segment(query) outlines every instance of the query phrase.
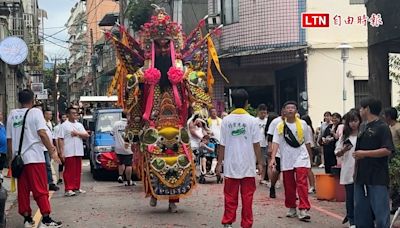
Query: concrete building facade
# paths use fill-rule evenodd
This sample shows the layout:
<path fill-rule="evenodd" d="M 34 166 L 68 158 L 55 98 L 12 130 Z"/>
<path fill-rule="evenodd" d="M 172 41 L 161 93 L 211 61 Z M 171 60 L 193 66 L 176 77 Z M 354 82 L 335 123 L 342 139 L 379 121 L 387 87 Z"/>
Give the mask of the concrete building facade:
<path fill-rule="evenodd" d="M 81 2 L 77 2 L 71 10 L 71 14 L 67 22 L 66 26 L 68 27 L 69 40 L 69 48 L 70 56 L 68 61 L 70 70 L 70 76 L 68 80 L 69 90 L 69 101 L 73 101 L 79 99 L 79 95 L 83 95 L 82 88 L 82 84 L 84 81 L 86 76 L 89 72 L 89 65 L 90 63 L 88 59 L 90 55 L 86 35 L 87 37 L 87 24 L 86 7 L 85 2 L 79 1 Z"/>
<path fill-rule="evenodd" d="M 4 0 L 0 2 L 0 40 L 10 36 L 15 36 L 23 39 L 28 46 L 29 47 L 40 45 L 40 41 L 38 31 L 38 26 L 39 22 L 38 17 L 38 0 Z M 32 68 L 30 56 L 28 58 L 24 63 L 14 66 L 9 65 L 0 60 L 0 81 L 2 81 L 0 88 L 0 110 L 7 114 L 12 109 L 17 108 L 17 92 L 22 89 L 29 87 L 31 80 L 30 75 Z"/>
<path fill-rule="evenodd" d="M 348 0 L 341 0 L 330 2 L 314 0 L 301 1 L 293 0 L 252 1 L 226 0 L 208 0 L 208 11 L 210 15 L 219 16 L 224 25 L 222 33 L 218 43 L 220 60 L 223 71 L 230 81 L 227 85 L 217 76 L 216 84 L 215 103 L 220 110 L 230 106 L 228 96 L 232 88 L 243 87 L 250 93 L 250 103 L 255 109 L 259 103 L 266 103 L 271 111 L 279 112 L 281 105 L 288 100 L 293 100 L 299 103 L 300 114 L 309 114 L 317 127 L 325 110 L 343 114 L 343 64 L 341 58 L 341 50 L 336 48 L 342 43 L 347 43 L 352 46 L 346 65 L 344 82 L 346 93 L 345 112 L 357 106 L 362 98 L 368 96 L 370 88 L 368 84 L 368 66 L 367 27 L 369 23 L 365 5 L 351 5 Z M 312 13 L 329 13 L 330 26 L 326 28 L 301 28 L 301 16 L 303 12 Z M 392 79 L 391 88 L 392 105 L 396 106 L 399 102 L 399 86 Z"/>
<path fill-rule="evenodd" d="M 282 104 L 287 100 L 302 102 L 301 94 L 305 93 L 306 65 L 304 55 L 306 48 L 305 30 L 300 28 L 301 13 L 305 12 L 307 2 L 303 0 L 281 0 L 263 1 L 215 0 L 208 0 L 208 11 L 210 15 L 219 16 L 224 26 L 218 43 L 220 60 L 224 73 L 230 79 L 230 84 L 224 84 L 218 76 L 216 80 L 215 103 L 220 111 L 229 106 L 229 95 L 232 88 L 243 87 L 250 93 L 250 105 L 255 108 L 262 103 L 268 104 L 269 110 L 277 112 Z M 305 113 L 308 108 L 302 106 L 300 112 Z"/>
<path fill-rule="evenodd" d="M 348 0 L 339 0 L 327 3 L 316 0 L 307 0 L 307 12 L 314 13 L 329 13 L 331 23 L 329 28 L 308 28 L 306 31 L 308 48 L 307 71 L 307 85 L 309 113 L 313 120 L 318 123 L 322 120 L 323 114 L 326 111 L 337 112 L 342 114 L 359 105 L 361 99 L 367 97 L 370 93 L 370 88 L 368 84 L 368 26 L 371 26 L 366 17 L 371 17 L 367 13 L 365 5 L 351 5 Z M 346 62 L 345 69 L 345 77 L 343 77 L 343 63 L 341 59 L 341 50 L 336 48 L 342 43 L 347 43 L 353 47 L 349 52 L 349 58 Z M 395 80 L 391 80 L 391 91 L 387 91 L 391 96 L 392 107 L 399 105 L 399 93 L 400 89 Z M 343 84 L 346 91 L 346 100 L 343 100 Z"/>

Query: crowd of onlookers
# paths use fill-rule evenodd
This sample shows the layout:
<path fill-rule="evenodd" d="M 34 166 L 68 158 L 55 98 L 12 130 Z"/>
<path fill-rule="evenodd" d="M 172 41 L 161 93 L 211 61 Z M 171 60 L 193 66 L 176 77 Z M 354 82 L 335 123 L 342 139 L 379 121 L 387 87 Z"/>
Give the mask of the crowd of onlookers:
<path fill-rule="evenodd" d="M 316 193 L 314 174 L 311 167 L 324 168 L 325 173 L 340 175 L 340 184 L 345 185 L 346 197 L 346 216 L 343 222 L 349 222 L 350 227 L 373 227 L 374 222 L 378 227 L 388 227 L 390 214 L 396 211 L 400 203 L 399 189 L 395 186 L 390 186 L 389 173 L 389 162 L 392 157 L 398 156 L 395 152 L 400 145 L 400 125 L 397 121 L 399 112 L 394 108 L 388 108 L 381 112 L 381 101 L 371 98 L 363 100 L 359 109 L 352 109 L 342 117 L 339 113 L 325 112 L 320 126 L 315 129 L 309 115 L 298 115 L 296 102 L 288 101 L 282 106 L 279 115 L 269 112 L 266 104 L 260 104 L 257 109 L 257 117 L 251 117 L 246 110 L 248 95 L 244 90 L 239 90 L 231 95 L 236 108 L 230 114 L 222 112 L 219 117 L 216 108 L 210 108 L 208 115 L 194 114 L 187 122 L 190 144 L 200 171 L 200 175 L 220 175 L 224 163 L 225 191 L 225 211 L 222 223 L 230 227 L 237 200 L 235 191 L 241 186 L 244 209 L 243 226 L 252 225 L 252 214 L 248 204 L 252 202 L 254 176 L 257 171 L 261 177 L 259 184 L 268 186 L 270 198 L 276 198 L 276 189 L 283 183 L 285 198 L 285 205 L 289 210 L 286 217 L 296 217 L 304 221 L 310 220 L 308 194 Z M 25 225 L 29 226 L 33 225 L 29 203 L 29 195 L 31 191 L 43 216 L 43 225 L 50 227 L 60 227 L 61 223 L 50 218 L 49 190 L 58 191 L 60 183 L 65 185 L 65 196 L 72 196 L 86 192 L 80 188 L 81 164 L 83 153 L 83 139 L 90 136 L 79 121 L 79 107 L 71 107 L 58 117 L 57 126 L 52 121 L 53 112 L 40 105 L 34 105 L 34 96 L 30 90 L 24 90 L 19 93 L 20 109 L 13 110 L 7 117 L 7 127 L 3 124 L 4 116 L 0 111 L 0 179 L 3 179 L 2 169 L 10 166 L 11 159 L 20 153 L 24 161 L 24 170 L 18 178 L 18 198 L 19 212 L 24 218 Z M 114 124 L 113 132 L 116 142 L 116 151 L 120 160 L 118 181 L 122 183 L 126 174 L 127 185 L 136 185 L 130 179 L 133 154 L 123 135 L 126 127 L 126 118 Z M 58 180 L 54 181 L 51 166 L 51 159 L 58 163 Z M 393 202 L 390 210 L 389 198 Z M 207 168 L 208 159 L 212 165 Z"/>
<path fill-rule="evenodd" d="M 390 221 L 390 213 L 395 213 L 399 206 L 399 188 L 390 185 L 389 174 L 389 160 L 396 155 L 396 147 L 400 146 L 400 125 L 397 121 L 398 113 L 395 108 L 388 108 L 382 111 L 381 102 L 373 98 L 362 100 L 360 108 L 352 109 L 342 117 L 339 113 L 325 112 L 320 126 L 314 129 L 310 116 L 306 115 L 302 116 L 298 115 L 296 102 L 286 102 L 283 106 L 279 116 L 273 113 L 269 113 L 266 105 L 262 104 L 257 107 L 257 116 L 254 121 L 259 135 L 247 136 L 259 142 L 260 158 L 258 158 L 256 146 L 252 151 L 255 153 L 254 164 L 261 177 L 259 184 L 266 184 L 269 188 L 269 194 L 271 198 L 276 198 L 275 189 L 280 187 L 280 178 L 284 185 L 285 205 L 289 210 L 286 217 L 297 217 L 301 220 L 307 221 L 311 218 L 308 212 L 311 207 L 307 195 L 319 191 L 315 187 L 315 178 L 311 167 L 324 168 L 325 174 L 340 175 L 340 184 L 345 185 L 346 199 L 346 215 L 342 223 L 348 223 L 350 227 L 389 227 Z M 194 115 L 188 122 L 191 146 L 195 154 L 215 153 L 215 151 L 224 155 L 213 155 L 215 158 L 209 174 L 218 174 L 222 163 L 224 164 L 225 187 L 235 192 L 237 183 L 231 181 L 237 178 L 252 186 L 247 178 L 253 175 L 244 170 L 242 174 L 238 174 L 238 168 L 225 167 L 225 163 L 233 162 L 237 166 L 246 166 L 244 158 L 235 153 L 240 153 L 243 157 L 245 152 L 238 152 L 231 145 L 248 150 L 245 146 L 246 142 L 236 136 L 245 135 L 253 129 L 245 127 L 249 123 L 244 116 L 248 113 L 240 109 L 233 110 L 227 120 L 218 117 L 215 109 L 211 109 L 208 121 L 204 121 L 201 117 Z M 231 227 L 233 208 L 237 208 L 237 200 L 229 193 L 225 192 L 225 211 L 222 223 L 227 227 Z M 250 216 L 245 216 L 248 206 L 243 205 L 242 218 L 242 227 L 250 225 Z M 218 150 L 209 142 L 210 138 L 216 138 L 220 143 Z M 204 164 L 200 163 L 201 174 L 207 172 Z M 242 193 L 242 205 L 246 203 L 244 193 Z M 240 159 L 244 161 L 232 161 L 230 159 Z M 392 206 L 388 205 L 391 199 Z M 300 204 L 295 204 L 298 199 Z M 250 193 L 254 190 L 248 189 Z"/>

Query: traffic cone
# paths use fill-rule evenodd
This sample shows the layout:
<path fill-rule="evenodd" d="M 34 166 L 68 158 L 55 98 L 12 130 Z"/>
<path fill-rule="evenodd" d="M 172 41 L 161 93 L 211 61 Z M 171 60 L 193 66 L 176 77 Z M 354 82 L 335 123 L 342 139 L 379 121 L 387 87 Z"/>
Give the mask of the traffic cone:
<path fill-rule="evenodd" d="M 11 178 L 12 174 L 11 168 L 8 168 L 8 171 L 6 176 L 7 178 Z"/>

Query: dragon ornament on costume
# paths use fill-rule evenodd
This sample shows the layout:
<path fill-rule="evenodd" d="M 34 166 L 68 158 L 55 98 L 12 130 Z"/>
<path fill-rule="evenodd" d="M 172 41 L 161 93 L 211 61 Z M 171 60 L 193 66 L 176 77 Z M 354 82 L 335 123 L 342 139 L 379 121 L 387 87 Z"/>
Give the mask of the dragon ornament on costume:
<path fill-rule="evenodd" d="M 175 200 L 190 193 L 195 185 L 195 166 L 189 144 L 189 138 L 186 126 L 190 106 L 194 113 L 202 113 L 212 105 L 211 97 L 214 80 L 211 70 L 212 61 L 222 76 L 226 80 L 221 71 L 217 55 L 211 37 L 219 32 L 220 27 L 203 36 L 202 30 L 205 26 L 205 18 L 199 22 L 198 26 L 185 38 L 180 25 L 172 21 L 163 8 L 154 5 L 155 12 L 150 21 L 142 26 L 138 41 L 129 35 L 121 25 L 119 38 L 107 32 L 108 38 L 112 40 L 117 52 L 118 61 L 116 73 L 109 88 L 109 95 L 117 91 L 119 104 L 128 114 L 128 125 L 125 136 L 133 144 L 132 148 L 135 153 L 135 164 L 143 181 L 147 196 L 152 196 L 157 199 L 164 199 Z"/>

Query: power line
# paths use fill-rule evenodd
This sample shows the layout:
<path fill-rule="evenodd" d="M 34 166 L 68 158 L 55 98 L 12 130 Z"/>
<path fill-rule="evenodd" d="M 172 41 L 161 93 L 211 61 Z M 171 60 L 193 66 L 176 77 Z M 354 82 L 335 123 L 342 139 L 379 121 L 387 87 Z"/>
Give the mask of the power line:
<path fill-rule="evenodd" d="M 101 0 L 93 9 L 86 13 L 86 16 L 90 15 L 88 14 L 90 13 L 97 9 L 104 0 Z M 53 36 L 58 34 L 64 31 L 70 27 L 65 26 L 64 28 L 56 32 L 51 35 L 49 35 L 49 37 L 53 37 Z M 79 25 L 80 22 L 84 22 L 85 18 L 85 17 L 81 19 L 77 22 L 72 24 L 71 26 L 75 26 Z M 92 3 L 90 7 L 93 5 L 94 1 L 92 1 Z M 95 23 L 97 23 L 96 21 Z"/>
<path fill-rule="evenodd" d="M 43 33 L 43 36 L 46 38 L 51 38 L 65 43 L 69 43 L 69 41 L 63 40 L 60 39 L 52 36 L 46 35 L 48 34 Z"/>
<path fill-rule="evenodd" d="M 64 28 L 67 26 L 57 26 L 55 27 L 47 27 L 42 29 L 55 29 Z"/>
<path fill-rule="evenodd" d="M 69 50 L 69 48 L 67 47 L 65 47 L 50 40 L 48 40 L 48 39 L 43 37 L 44 41 L 45 39 L 46 41 L 51 43 L 52 44 L 65 49 Z"/>

